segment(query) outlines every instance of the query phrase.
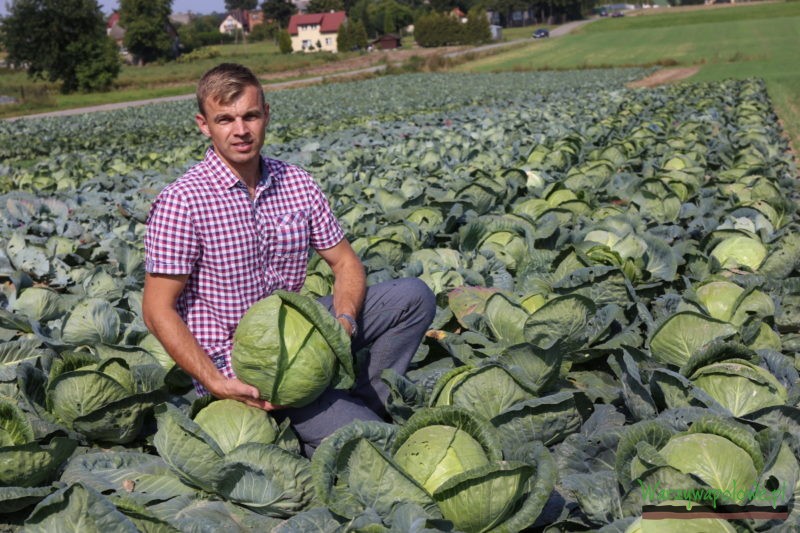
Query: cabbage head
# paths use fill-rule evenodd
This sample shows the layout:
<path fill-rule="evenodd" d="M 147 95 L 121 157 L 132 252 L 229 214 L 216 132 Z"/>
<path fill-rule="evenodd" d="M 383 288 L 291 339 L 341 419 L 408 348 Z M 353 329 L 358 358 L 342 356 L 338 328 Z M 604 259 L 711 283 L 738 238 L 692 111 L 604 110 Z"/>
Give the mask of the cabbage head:
<path fill-rule="evenodd" d="M 46 392 L 46 408 L 67 427 L 82 434 L 89 440 L 121 444 L 133 441 L 143 428 L 145 417 L 157 403 L 163 401 L 166 393 L 163 387 L 163 371 L 157 364 L 147 365 L 131 365 L 124 359 L 115 357 L 99 360 L 90 354 L 73 352 L 64 355 L 52 365 Z"/>
<path fill-rule="evenodd" d="M 420 408 L 401 428 L 380 422 L 355 422 L 339 429 L 323 441 L 312 458 L 312 469 L 318 500 L 337 514 L 349 518 L 357 517 L 370 510 L 384 519 L 390 518 L 399 502 L 411 502 L 417 506 L 419 520 L 444 518 L 452 522 L 457 532 L 523 531 L 535 522 L 551 493 L 557 476 L 555 462 L 541 442 L 528 442 L 514 450 L 503 450 L 497 429 L 481 417 L 454 406 Z"/>
<path fill-rule="evenodd" d="M 0 396 L 0 487 L 34 487 L 57 478 L 59 467 L 71 456 L 77 445 L 76 441 L 62 437 L 55 437 L 47 444 L 36 442 L 32 424 L 11 398 Z M 11 505 L 4 500 L 3 505 Z"/>
<path fill-rule="evenodd" d="M 349 338 L 339 323 L 321 304 L 306 296 L 285 291 L 277 291 L 271 295 L 257 302 L 245 313 L 234 334 L 232 353 L 232 368 L 240 380 L 257 388 L 262 398 L 275 405 L 297 407 L 309 404 L 330 386 L 337 388 L 349 388 L 355 382 Z"/>

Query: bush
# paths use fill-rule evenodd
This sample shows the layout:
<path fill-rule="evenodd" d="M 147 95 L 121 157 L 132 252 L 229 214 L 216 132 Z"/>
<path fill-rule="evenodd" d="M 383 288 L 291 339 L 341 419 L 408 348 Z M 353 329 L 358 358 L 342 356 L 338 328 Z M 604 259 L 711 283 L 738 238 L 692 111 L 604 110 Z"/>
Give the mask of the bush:
<path fill-rule="evenodd" d="M 277 24 L 273 22 L 274 23 L 263 23 L 255 26 L 248 35 L 248 40 L 254 42 L 259 42 L 276 38 L 279 28 Z"/>
<path fill-rule="evenodd" d="M 84 49 L 86 59 L 75 66 L 75 76 L 78 90 L 82 92 L 90 92 L 105 91 L 109 89 L 121 70 L 121 61 L 116 43 L 110 37 L 98 42 L 93 46 Z"/>
<path fill-rule="evenodd" d="M 416 43 L 423 47 L 434 47 L 452 45 L 478 44 L 491 41 L 491 34 L 487 17 L 484 10 L 475 8 L 469 12 L 466 23 L 462 23 L 457 19 L 446 14 L 438 13 L 433 13 L 421 16 L 415 23 L 414 36 Z"/>
<path fill-rule="evenodd" d="M 205 47 L 201 48 L 195 49 L 189 53 L 183 54 L 177 58 L 176 62 L 181 63 L 190 63 L 194 61 L 205 59 L 211 59 L 220 56 L 219 50 L 209 47 Z"/>
<path fill-rule="evenodd" d="M 278 31 L 278 43 L 281 54 L 288 54 L 293 51 L 291 37 L 288 32 L 289 31 L 283 30 Z"/>
<path fill-rule="evenodd" d="M 337 39 L 337 47 L 338 51 L 343 52 L 354 50 L 362 50 L 367 48 L 367 34 L 364 25 L 359 21 L 351 21 L 347 20 L 341 27 Z"/>
<path fill-rule="evenodd" d="M 485 10 L 478 8 L 473 8 L 468 12 L 467 21 L 464 30 L 466 40 L 465 44 L 480 44 L 490 42 L 492 38 L 488 17 Z"/>
<path fill-rule="evenodd" d="M 463 24 L 456 19 L 447 15 L 439 13 L 432 13 L 430 14 L 421 16 L 415 23 L 414 28 L 414 37 L 417 43 L 423 47 L 433 47 L 462 44 L 464 40 L 464 33 Z"/>

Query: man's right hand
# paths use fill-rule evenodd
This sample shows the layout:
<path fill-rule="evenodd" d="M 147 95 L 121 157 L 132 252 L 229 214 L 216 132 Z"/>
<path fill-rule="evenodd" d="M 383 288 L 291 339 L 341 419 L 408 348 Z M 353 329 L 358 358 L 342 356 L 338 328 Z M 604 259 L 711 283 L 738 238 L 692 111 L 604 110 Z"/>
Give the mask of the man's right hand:
<path fill-rule="evenodd" d="M 269 411 L 280 408 L 281 406 L 274 405 L 267 401 L 260 399 L 260 395 L 258 389 L 241 381 L 236 378 L 231 378 L 227 379 L 223 378 L 207 388 L 214 396 L 220 399 L 233 399 L 254 407 Z"/>

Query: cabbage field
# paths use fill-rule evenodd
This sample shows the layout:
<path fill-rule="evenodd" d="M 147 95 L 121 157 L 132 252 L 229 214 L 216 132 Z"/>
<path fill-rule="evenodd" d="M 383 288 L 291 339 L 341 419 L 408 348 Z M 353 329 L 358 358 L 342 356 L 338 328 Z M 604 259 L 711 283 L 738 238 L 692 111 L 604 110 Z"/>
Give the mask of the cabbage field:
<path fill-rule="evenodd" d="M 437 294 L 438 313 L 406 376 L 385 372 L 392 423 L 353 423 L 327 439 L 310 460 L 302 456 L 290 427 L 238 402 L 197 400 L 187 379 L 148 333 L 141 318 L 144 225 L 151 201 L 161 188 L 202 157 L 207 141 L 196 130 L 191 101 L 71 117 L 0 123 L 0 531 L 274 531 L 278 532 L 585 531 L 793 531 L 800 519 L 795 497 L 800 486 L 800 247 L 797 169 L 762 82 L 754 79 L 631 90 L 624 84 L 647 74 L 643 69 L 477 75 L 416 74 L 269 93 L 273 115 L 265 153 L 303 166 L 315 174 L 368 270 L 368 283 L 417 275 Z M 786 511 L 789 517 L 642 521 L 643 507 L 669 501 L 680 505 L 716 490 L 721 503 L 765 505 Z M 333 277 L 316 255 L 310 261 L 304 295 L 328 294 Z M 744 498 L 729 490 L 731 483 L 751 492 Z"/>

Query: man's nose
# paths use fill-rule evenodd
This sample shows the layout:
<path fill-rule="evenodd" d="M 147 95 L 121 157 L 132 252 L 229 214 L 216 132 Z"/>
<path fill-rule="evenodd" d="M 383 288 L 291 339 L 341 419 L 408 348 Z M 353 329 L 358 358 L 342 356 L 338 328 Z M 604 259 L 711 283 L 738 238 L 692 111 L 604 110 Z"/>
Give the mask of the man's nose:
<path fill-rule="evenodd" d="M 245 135 L 247 132 L 247 128 L 245 127 L 245 123 L 243 119 L 239 118 L 237 118 L 234 122 L 234 133 L 237 135 Z"/>

